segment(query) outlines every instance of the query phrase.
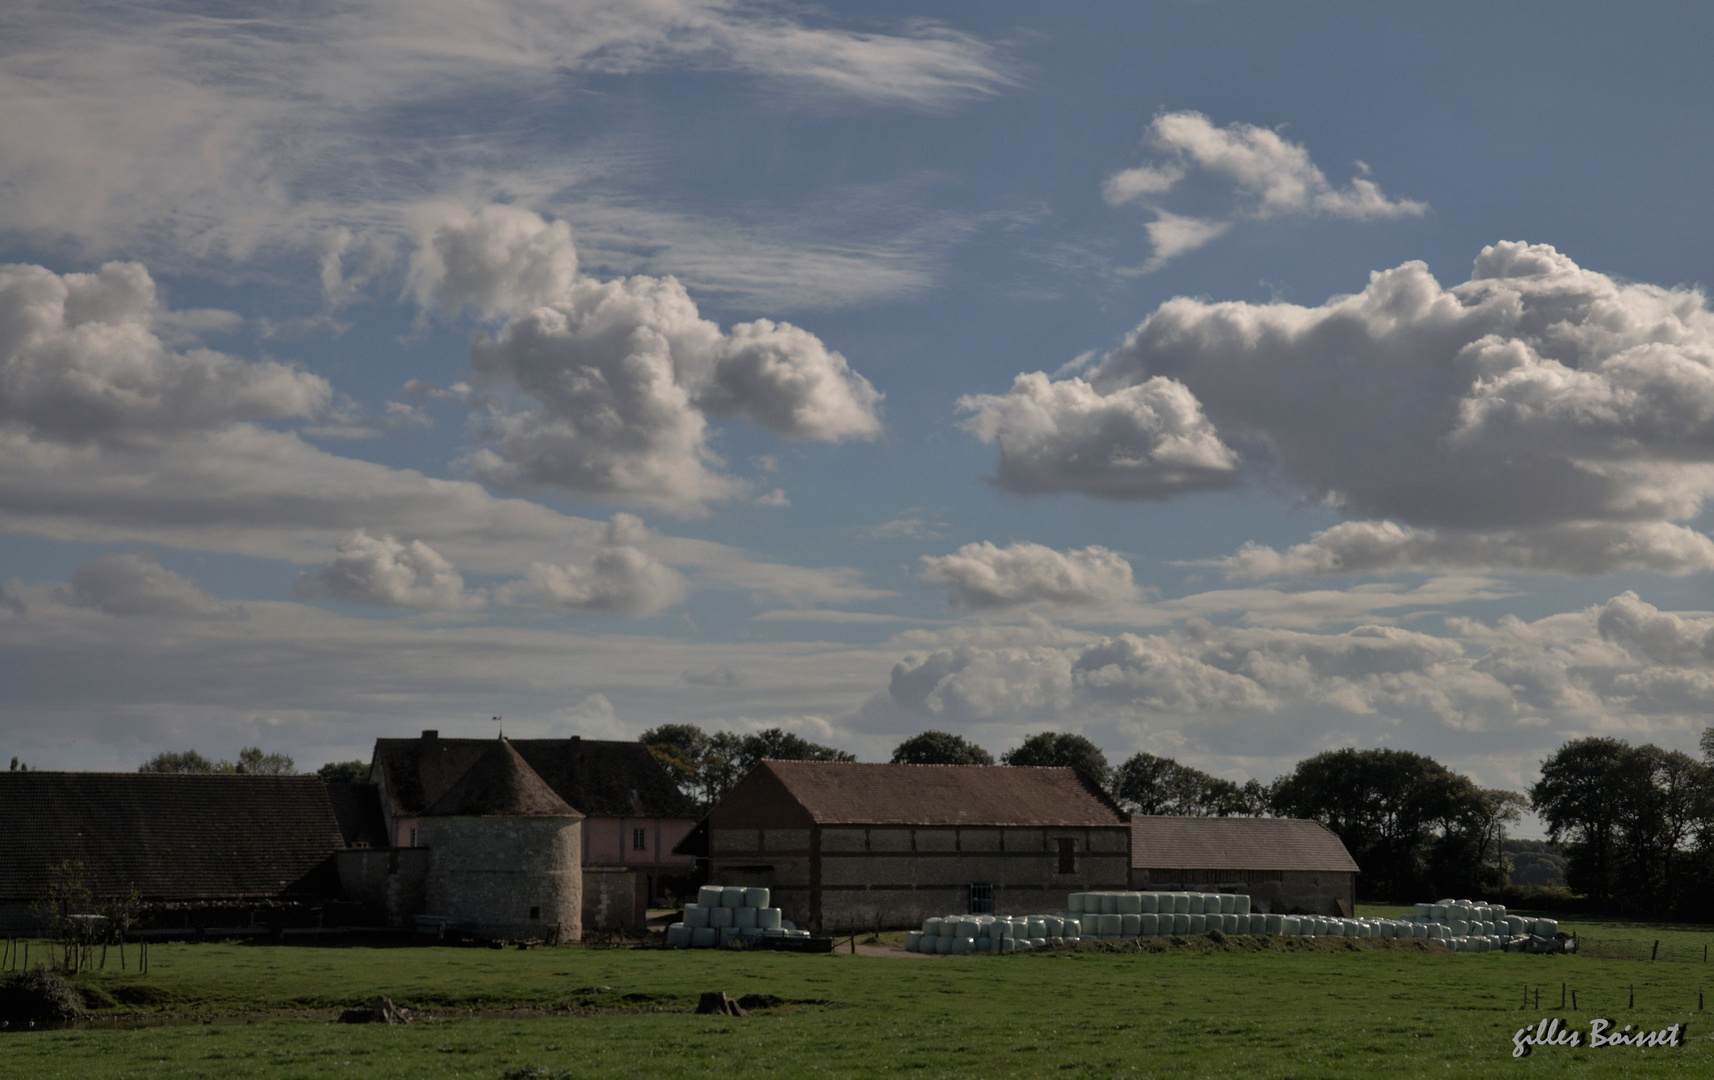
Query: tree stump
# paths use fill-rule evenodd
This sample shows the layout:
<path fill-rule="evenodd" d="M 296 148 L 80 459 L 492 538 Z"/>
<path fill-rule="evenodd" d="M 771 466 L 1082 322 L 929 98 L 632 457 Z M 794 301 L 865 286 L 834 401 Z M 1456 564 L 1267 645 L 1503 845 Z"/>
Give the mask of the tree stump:
<path fill-rule="evenodd" d="M 396 1005 L 387 997 L 379 996 L 371 1006 L 344 1010 L 337 1022 L 344 1024 L 379 1023 L 393 1025 L 411 1023 L 411 1015 L 409 1010 Z"/>
<path fill-rule="evenodd" d="M 701 994 L 696 1010 L 697 1014 L 723 1015 L 739 1017 L 746 1017 L 748 1013 L 737 1001 L 724 992 L 706 992 Z"/>

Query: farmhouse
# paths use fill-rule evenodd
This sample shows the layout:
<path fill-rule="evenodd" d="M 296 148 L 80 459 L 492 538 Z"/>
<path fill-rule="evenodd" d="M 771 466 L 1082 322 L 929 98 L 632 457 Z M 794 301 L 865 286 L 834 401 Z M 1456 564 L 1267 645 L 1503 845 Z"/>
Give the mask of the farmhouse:
<path fill-rule="evenodd" d="M 722 884 L 767 886 L 786 919 L 825 932 L 862 927 L 900 928 L 917 925 L 927 916 L 952 912 L 1028 913 L 1062 908 L 1068 892 L 1126 888 L 1130 837 L 1125 815 L 1100 788 L 1068 768 L 874 764 L 765 760 L 730 791 L 678 850 L 705 858 L 711 879 Z"/>
<path fill-rule="evenodd" d="M 696 809 L 646 747 L 638 742 L 591 740 L 574 737 L 563 739 L 520 739 L 507 742 L 527 766 L 559 799 L 582 814 L 580 843 L 586 928 L 601 930 L 641 924 L 648 904 L 688 889 L 695 859 L 671 851 L 695 825 Z M 442 738 L 432 729 L 415 739 L 376 739 L 369 779 L 377 785 L 384 828 L 392 850 L 428 846 L 423 820 L 437 801 L 463 778 L 495 740 Z M 408 872 L 385 888 L 371 882 L 371 896 L 390 888 L 395 895 L 414 895 L 418 879 Z M 411 905 L 394 903 L 395 919 Z M 375 868 L 367 867 L 364 872 L 373 880 Z"/>
<path fill-rule="evenodd" d="M 1355 881 L 1359 868 L 1337 836 L 1317 822 L 1301 819 L 1134 816 L 1130 825 L 1130 887 L 1137 890 L 1231 892 L 1249 893 L 1256 910 L 1268 913 L 1310 913 L 1351 917 L 1355 904 Z"/>

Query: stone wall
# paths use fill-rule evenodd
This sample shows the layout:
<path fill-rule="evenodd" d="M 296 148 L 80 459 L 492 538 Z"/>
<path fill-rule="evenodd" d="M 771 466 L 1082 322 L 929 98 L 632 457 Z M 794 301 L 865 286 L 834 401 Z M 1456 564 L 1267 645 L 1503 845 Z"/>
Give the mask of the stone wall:
<path fill-rule="evenodd" d="M 431 859 L 429 848 L 408 848 L 347 850 L 336 853 L 335 859 L 342 896 L 349 901 L 360 904 L 377 920 L 394 927 L 412 926 L 415 916 L 426 911 L 427 878 Z"/>
<path fill-rule="evenodd" d="M 445 916 L 489 936 L 507 938 L 536 938 L 564 942 L 582 939 L 581 823 L 575 819 L 507 817 L 424 817 L 419 822 L 419 843 L 432 850 L 426 884 L 426 913 Z"/>

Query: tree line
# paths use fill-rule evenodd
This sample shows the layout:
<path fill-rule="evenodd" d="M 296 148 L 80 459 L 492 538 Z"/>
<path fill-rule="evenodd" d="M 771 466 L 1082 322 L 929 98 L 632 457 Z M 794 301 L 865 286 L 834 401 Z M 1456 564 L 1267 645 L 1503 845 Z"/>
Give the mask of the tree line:
<path fill-rule="evenodd" d="M 1639 913 L 1714 916 L 1714 764 L 1713 729 L 1703 735 L 1704 762 L 1679 752 L 1596 738 L 1569 741 L 1543 762 L 1541 780 L 1527 792 L 1485 788 L 1426 755 L 1391 749 L 1339 749 L 1310 756 L 1271 782 L 1226 780 L 1162 756 L 1138 752 L 1114 767 L 1096 744 L 1076 733 L 1040 732 L 1000 756 L 1000 765 L 1074 767 L 1130 814 L 1184 816 L 1273 816 L 1313 819 L 1337 834 L 1362 869 L 1358 889 L 1367 898 L 1406 901 L 1433 897 L 1493 895 L 1510 884 L 1505 832 L 1533 806 L 1565 855 L 1567 885 L 1600 909 Z M 753 735 L 707 734 L 693 724 L 673 724 L 649 730 L 641 738 L 705 811 L 764 757 L 852 762 L 854 755 L 775 729 Z M 997 761 L 987 750 L 956 734 L 930 730 L 901 741 L 892 754 L 893 763 L 991 765 Z"/>

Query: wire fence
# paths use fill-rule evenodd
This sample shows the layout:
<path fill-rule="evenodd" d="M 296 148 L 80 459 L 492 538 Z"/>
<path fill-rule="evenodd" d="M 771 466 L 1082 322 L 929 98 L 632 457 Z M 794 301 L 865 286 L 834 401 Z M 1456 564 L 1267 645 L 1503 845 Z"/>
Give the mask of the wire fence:
<path fill-rule="evenodd" d="M 1707 964 L 1711 958 L 1710 946 L 1714 939 L 1697 940 L 1692 938 L 1641 940 L 1633 938 L 1602 938 L 1579 935 L 1576 953 L 1585 957 L 1627 961 L 1689 963 Z"/>

